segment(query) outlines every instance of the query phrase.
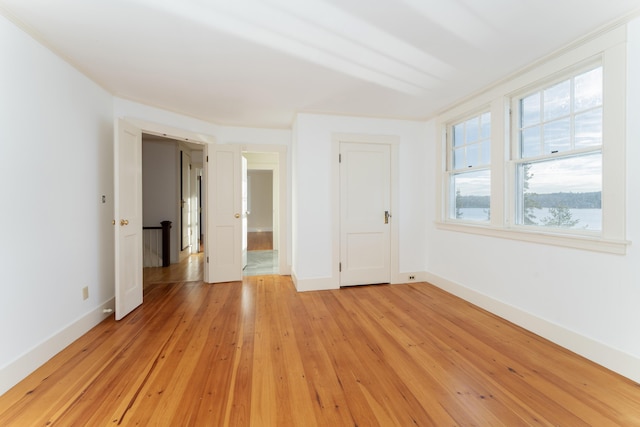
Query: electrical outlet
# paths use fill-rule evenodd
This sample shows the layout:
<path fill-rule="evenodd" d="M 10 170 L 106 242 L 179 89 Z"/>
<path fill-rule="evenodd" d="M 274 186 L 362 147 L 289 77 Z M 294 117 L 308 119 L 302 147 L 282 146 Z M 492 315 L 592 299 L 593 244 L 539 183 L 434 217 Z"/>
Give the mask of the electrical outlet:
<path fill-rule="evenodd" d="M 82 287 L 82 292 L 83 300 L 87 300 L 89 297 L 89 289 L 88 287 L 84 287 L 83 289 Z"/>
<path fill-rule="evenodd" d="M 409 275 L 409 280 L 415 280 L 415 275 Z"/>

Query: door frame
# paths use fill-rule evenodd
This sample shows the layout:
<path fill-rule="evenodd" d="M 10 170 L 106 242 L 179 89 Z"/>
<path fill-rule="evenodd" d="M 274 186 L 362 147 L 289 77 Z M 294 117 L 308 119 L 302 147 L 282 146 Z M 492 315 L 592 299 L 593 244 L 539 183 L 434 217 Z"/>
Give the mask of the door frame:
<path fill-rule="evenodd" d="M 288 183 L 287 177 L 288 171 L 287 164 L 288 147 L 285 145 L 263 144 L 246 144 L 241 146 L 241 153 L 274 153 L 278 154 L 278 166 L 277 171 L 269 168 L 268 170 L 273 170 L 273 179 L 277 181 L 277 189 L 274 184 L 273 191 L 278 191 L 278 212 L 277 219 L 274 215 L 273 221 L 278 221 L 277 232 L 274 230 L 273 238 L 275 249 L 277 240 L 279 269 L 278 270 L 278 275 L 291 275 L 291 269 L 288 260 L 289 242 L 288 229 L 289 231 L 287 214 L 289 211 L 287 208 L 290 201 L 287 187 Z"/>
<path fill-rule="evenodd" d="M 401 283 L 399 269 L 399 221 L 401 214 L 398 201 L 399 191 L 399 170 L 398 166 L 400 137 L 393 135 L 380 135 L 336 133 L 332 135 L 332 194 L 331 198 L 332 208 L 332 219 L 334 226 L 332 232 L 333 247 L 332 268 L 332 281 L 336 289 L 340 287 L 340 271 L 339 266 L 341 253 L 340 240 L 341 219 L 340 214 L 340 167 L 339 158 L 341 142 L 354 143 L 385 144 L 390 146 L 391 206 L 390 249 L 390 279 L 392 284 Z"/>
<path fill-rule="evenodd" d="M 142 133 L 160 136 L 166 138 L 174 139 L 179 142 L 182 141 L 199 144 L 203 145 L 203 157 L 205 164 L 208 154 L 208 148 L 210 144 L 215 144 L 216 140 L 215 136 L 191 132 L 186 130 L 165 125 L 125 116 L 122 118 L 140 129 Z M 209 263 L 207 262 L 209 255 L 209 246 L 207 237 L 205 235 L 205 259 L 203 265 L 204 266 L 203 279 L 206 283 L 209 279 Z M 206 214 L 209 210 L 209 200 L 206 195 L 206 191 L 203 191 L 203 198 L 202 203 Z M 208 178 L 205 168 L 203 166 L 203 177 L 202 182 L 206 190 Z M 207 221 L 205 213 L 203 220 Z M 205 231 L 209 228 L 205 224 Z"/>

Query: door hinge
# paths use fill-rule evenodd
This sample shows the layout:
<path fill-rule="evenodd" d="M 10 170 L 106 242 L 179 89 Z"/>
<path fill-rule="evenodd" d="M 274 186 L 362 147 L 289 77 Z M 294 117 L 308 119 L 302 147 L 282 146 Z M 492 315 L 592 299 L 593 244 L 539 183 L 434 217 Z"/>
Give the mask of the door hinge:
<path fill-rule="evenodd" d="M 206 162 L 210 161 L 209 160 L 208 156 L 206 156 Z"/>
<path fill-rule="evenodd" d="M 342 270 L 342 264 L 340 261 L 339 266 L 339 272 L 343 271 Z"/>
<path fill-rule="evenodd" d="M 339 154 L 339 163 L 341 163 L 341 154 Z"/>
<path fill-rule="evenodd" d="M 206 260 L 206 262 L 209 263 L 209 258 L 207 255 Z"/>

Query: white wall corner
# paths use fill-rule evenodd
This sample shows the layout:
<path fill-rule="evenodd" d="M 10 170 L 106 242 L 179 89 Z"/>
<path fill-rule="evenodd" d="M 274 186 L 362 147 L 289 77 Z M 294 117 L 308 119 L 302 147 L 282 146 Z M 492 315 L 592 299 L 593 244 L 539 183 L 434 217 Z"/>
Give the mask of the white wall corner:
<path fill-rule="evenodd" d="M 111 313 L 103 313 L 104 308 L 113 310 L 115 303 L 115 298 L 111 298 L 99 306 L 39 344 L 12 362 L 0 368 L 0 395 L 3 394 L 72 343 L 108 317 L 114 315 Z"/>
<path fill-rule="evenodd" d="M 480 307 L 548 340 L 634 381 L 640 383 L 640 358 L 634 356 L 614 348 L 527 312 L 478 292 L 462 285 L 436 275 L 427 272 L 425 276 L 426 281 L 454 295 Z"/>

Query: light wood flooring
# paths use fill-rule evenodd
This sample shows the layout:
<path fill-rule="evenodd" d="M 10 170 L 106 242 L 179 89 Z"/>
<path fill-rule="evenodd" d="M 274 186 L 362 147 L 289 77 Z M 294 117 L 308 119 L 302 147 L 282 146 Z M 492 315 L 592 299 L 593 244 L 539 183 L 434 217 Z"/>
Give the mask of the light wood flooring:
<path fill-rule="evenodd" d="M 524 426 L 528 425 L 591 426 L 640 426 L 640 386 L 469 304 L 426 283 L 357 287 L 331 291 L 296 293 L 289 277 L 271 276 L 248 277 L 244 281 L 211 285 L 197 281 L 175 281 L 168 272 L 166 278 L 147 282 L 144 304 L 120 322 L 105 320 L 0 398 L 0 426 L 305 426 Z"/>
<path fill-rule="evenodd" d="M 273 232 L 247 232 L 247 250 L 251 251 L 258 250 L 273 250 Z"/>

